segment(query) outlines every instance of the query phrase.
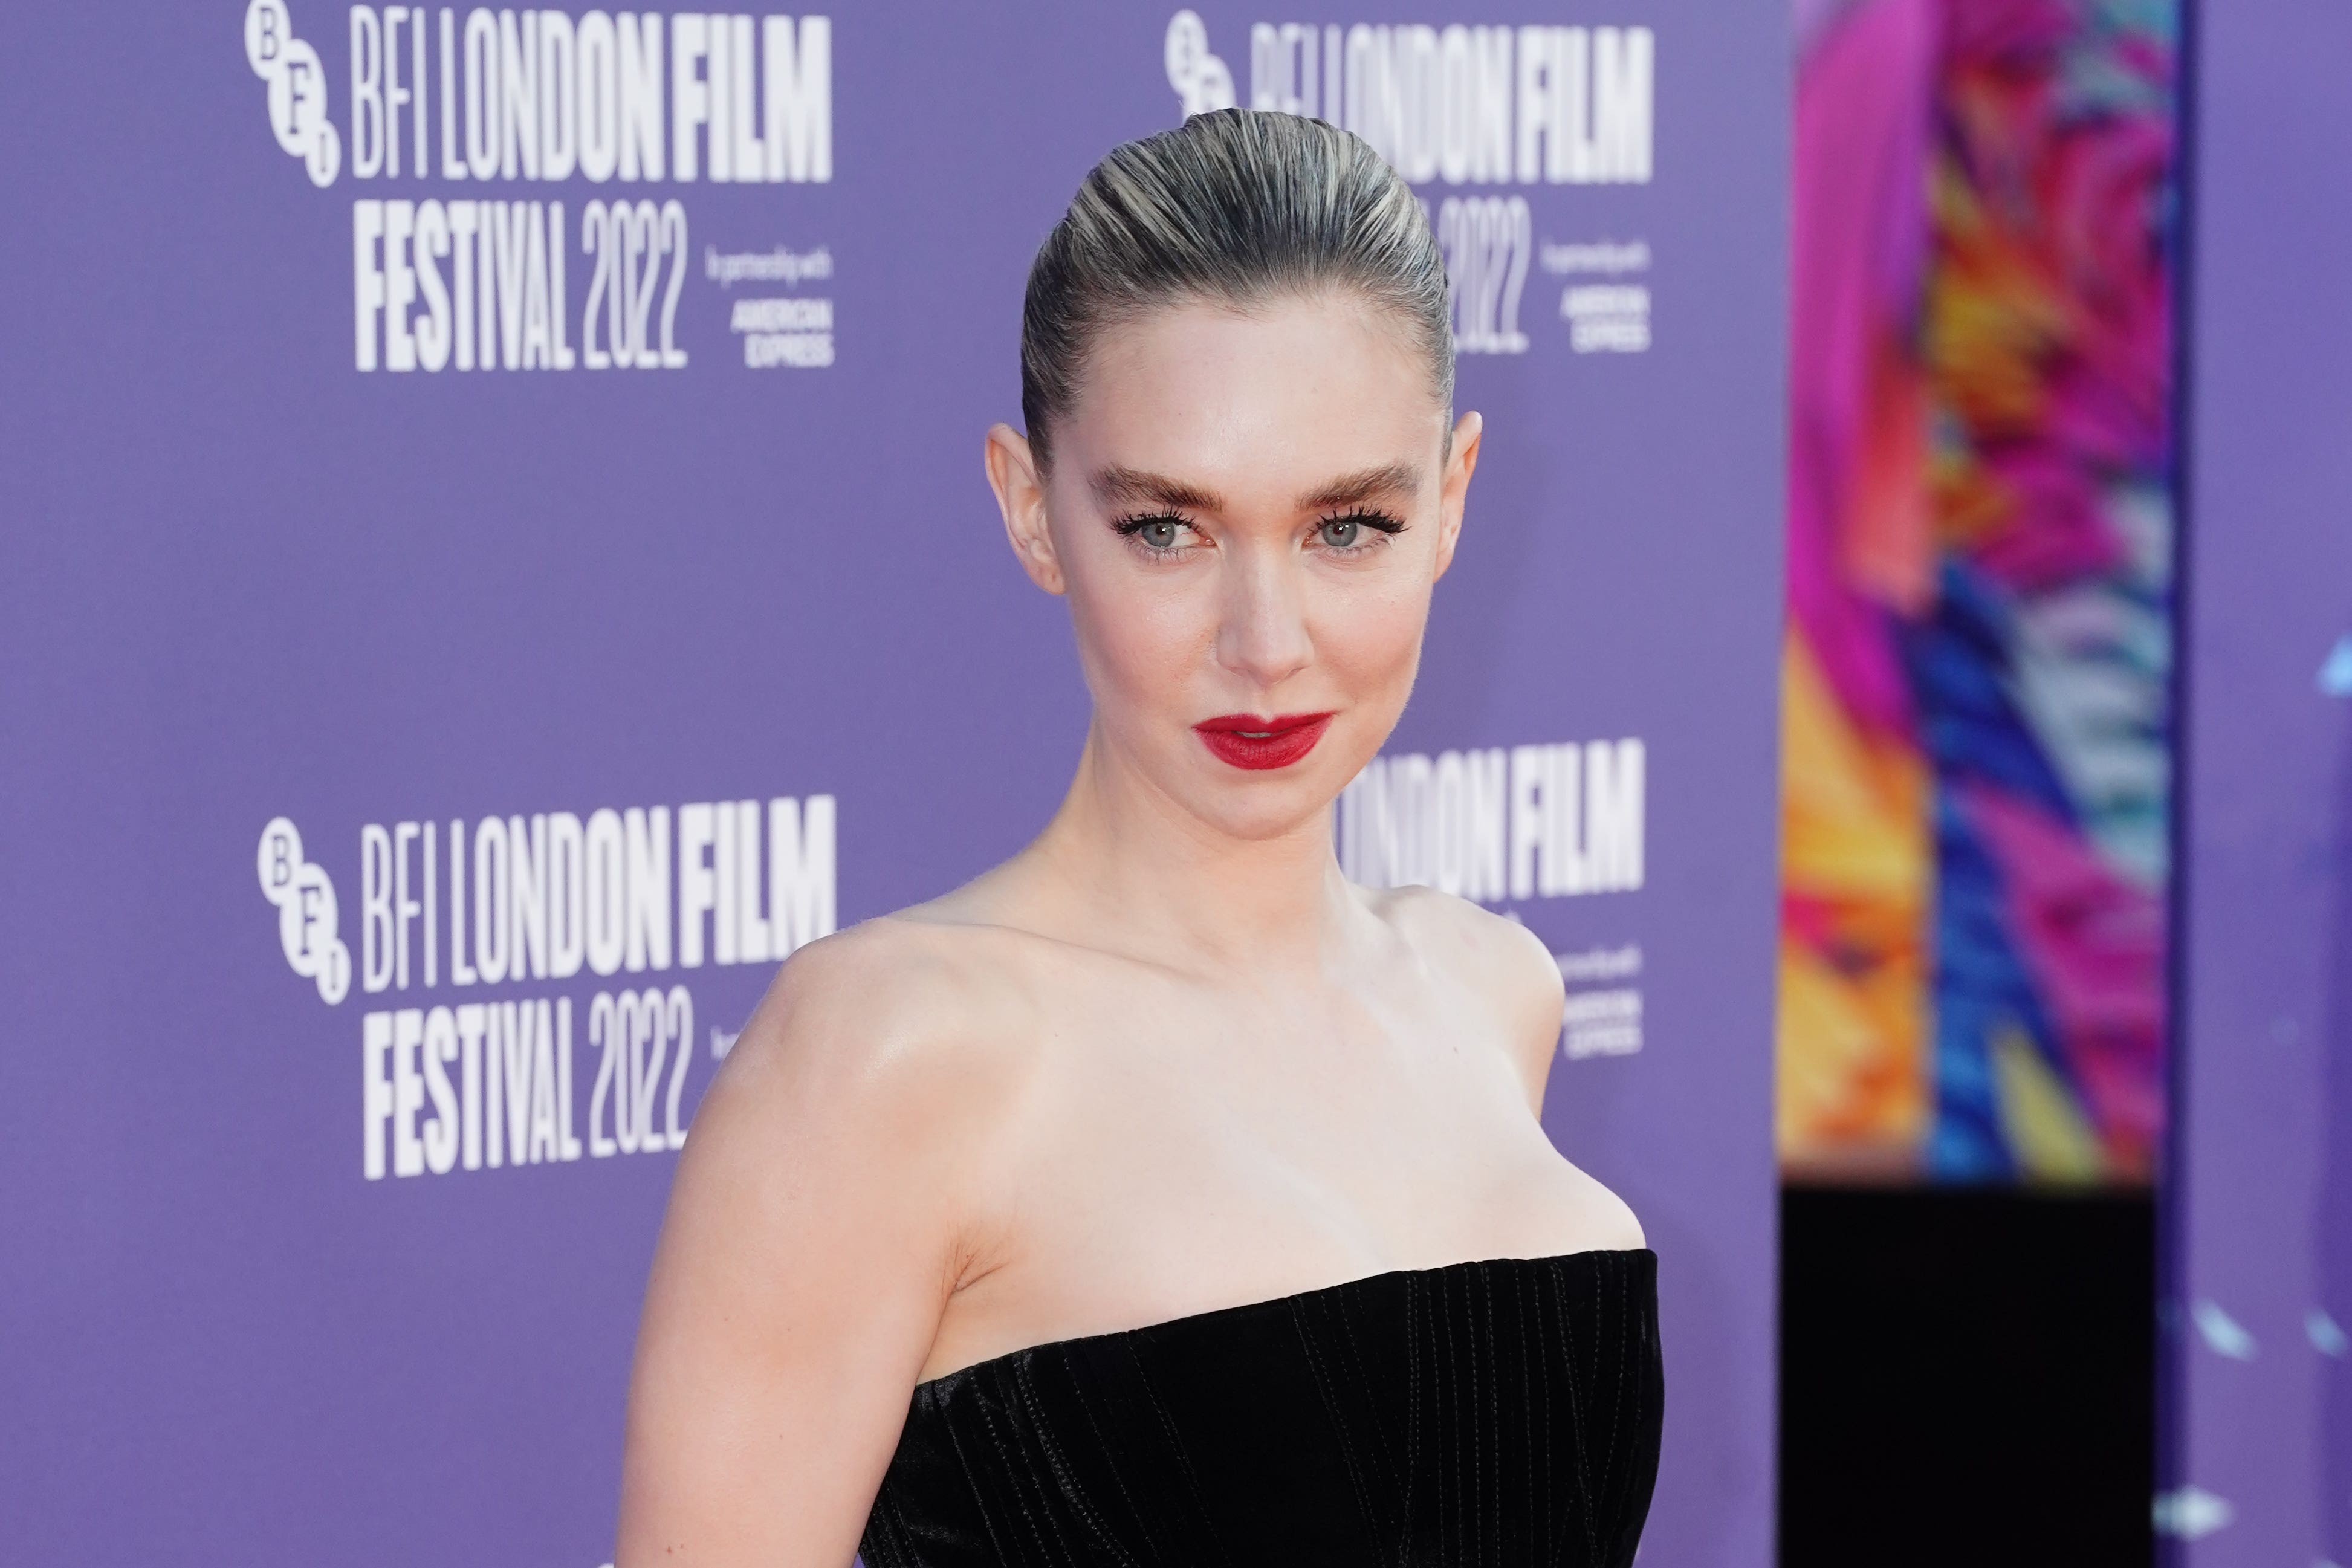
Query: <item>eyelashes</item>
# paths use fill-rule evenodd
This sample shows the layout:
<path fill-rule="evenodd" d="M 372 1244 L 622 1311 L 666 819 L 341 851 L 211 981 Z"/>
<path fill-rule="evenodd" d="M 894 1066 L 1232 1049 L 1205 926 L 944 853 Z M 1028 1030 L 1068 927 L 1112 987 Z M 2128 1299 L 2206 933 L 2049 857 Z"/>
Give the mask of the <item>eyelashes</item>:
<path fill-rule="evenodd" d="M 1369 554 L 1409 527 L 1402 518 L 1378 509 L 1356 508 L 1318 519 L 1307 538 L 1320 545 L 1323 553 L 1345 558 Z M 1199 532 L 1192 521 L 1171 510 L 1134 514 L 1114 520 L 1111 527 L 1146 556 L 1166 558 L 1181 554 L 1185 534 Z"/>
<path fill-rule="evenodd" d="M 1116 532 L 1133 542 L 1145 552 L 1152 554 L 1171 554 L 1184 533 L 1192 531 L 1191 523 L 1176 514 L 1164 512 L 1132 515 L 1116 520 L 1112 525 Z"/>
<path fill-rule="evenodd" d="M 1360 540 L 1361 531 L 1367 528 L 1384 539 L 1402 532 L 1407 526 L 1402 519 L 1378 510 L 1359 508 L 1344 513 L 1319 519 L 1314 531 L 1334 552 L 1352 552 L 1374 547 L 1370 542 Z"/>

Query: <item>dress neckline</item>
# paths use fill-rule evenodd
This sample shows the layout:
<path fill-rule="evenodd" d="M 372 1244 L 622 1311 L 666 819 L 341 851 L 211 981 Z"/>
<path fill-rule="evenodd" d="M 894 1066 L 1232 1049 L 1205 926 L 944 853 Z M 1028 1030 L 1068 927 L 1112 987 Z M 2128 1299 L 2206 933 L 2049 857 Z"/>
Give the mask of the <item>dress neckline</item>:
<path fill-rule="evenodd" d="M 1058 1338 L 1021 1347 L 971 1363 L 915 1384 L 913 1393 L 918 1401 L 928 1393 L 937 1395 L 960 1380 L 1044 1352 L 1055 1352 L 1081 1345 L 1139 1336 L 1293 1305 L 1378 1283 L 1405 1279 L 1431 1279 L 1453 1274 L 1518 1265 L 1553 1265 L 1602 1258 L 1655 1258 L 1652 1248 L 1586 1248 L 1560 1254 L 1482 1258 L 1431 1266 L 1389 1269 L 1275 1297 L 1199 1310 L 1127 1328 Z"/>

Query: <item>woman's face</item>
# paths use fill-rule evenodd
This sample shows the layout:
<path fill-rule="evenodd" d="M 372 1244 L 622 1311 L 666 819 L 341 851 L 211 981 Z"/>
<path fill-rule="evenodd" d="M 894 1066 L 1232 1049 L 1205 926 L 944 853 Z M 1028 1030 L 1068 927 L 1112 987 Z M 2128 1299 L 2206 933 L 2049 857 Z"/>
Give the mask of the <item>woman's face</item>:
<path fill-rule="evenodd" d="M 1038 584 L 1069 598 L 1083 670 L 1096 701 L 1098 743 L 1165 797 L 1202 822 L 1238 837 L 1262 838 L 1291 831 L 1325 808 L 1390 734 L 1412 686 L 1433 587 L 1451 559 L 1480 437 L 1477 415 L 1465 415 L 1450 444 L 1426 368 L 1400 329 L 1352 293 L 1333 292 L 1241 312 L 1208 304 L 1174 305 L 1107 331 L 1096 344 L 1075 404 L 1053 430 L 1053 468 L 1040 477 L 1023 437 L 1003 425 L 990 432 L 989 467 L 1016 552 Z"/>

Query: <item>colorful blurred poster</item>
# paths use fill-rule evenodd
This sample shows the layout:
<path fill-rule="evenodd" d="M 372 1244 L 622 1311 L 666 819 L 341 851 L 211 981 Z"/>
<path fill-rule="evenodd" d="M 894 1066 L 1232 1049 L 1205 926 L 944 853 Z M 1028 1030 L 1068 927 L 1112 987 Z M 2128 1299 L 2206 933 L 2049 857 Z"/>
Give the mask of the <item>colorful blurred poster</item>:
<path fill-rule="evenodd" d="M 1801 5 L 1794 163 L 1789 622 L 1786 647 L 1778 1138 L 1784 1172 L 1794 1180 L 2139 1184 L 2149 1179 L 2161 1130 L 2170 774 L 2174 521 L 2171 398 L 2176 24 L 2174 0 L 1861 0 Z"/>

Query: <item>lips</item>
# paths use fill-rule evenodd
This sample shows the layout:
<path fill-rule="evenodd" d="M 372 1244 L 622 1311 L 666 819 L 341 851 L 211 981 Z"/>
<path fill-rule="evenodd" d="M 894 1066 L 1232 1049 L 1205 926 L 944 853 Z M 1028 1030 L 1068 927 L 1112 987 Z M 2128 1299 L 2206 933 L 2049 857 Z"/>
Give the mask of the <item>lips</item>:
<path fill-rule="evenodd" d="M 1229 765 L 1250 771 L 1263 771 L 1292 766 L 1312 752 L 1334 715 L 1328 712 L 1266 717 L 1245 714 L 1220 716 L 1194 725 L 1195 731 L 1213 754 Z"/>

